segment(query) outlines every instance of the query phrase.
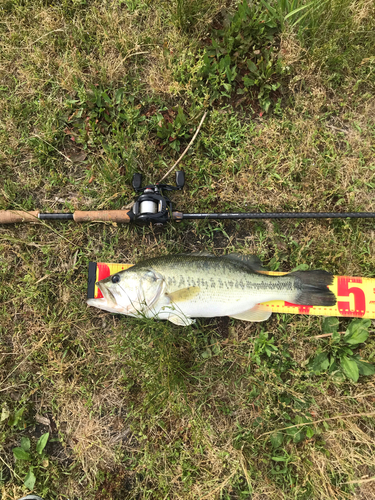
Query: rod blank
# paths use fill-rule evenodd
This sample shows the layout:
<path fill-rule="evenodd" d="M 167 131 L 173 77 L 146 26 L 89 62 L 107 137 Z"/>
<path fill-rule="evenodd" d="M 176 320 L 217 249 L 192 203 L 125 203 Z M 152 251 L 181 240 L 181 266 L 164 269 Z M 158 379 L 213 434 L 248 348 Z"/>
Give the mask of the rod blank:
<path fill-rule="evenodd" d="M 38 217 L 39 219 L 44 220 L 73 220 L 74 218 L 74 214 L 72 213 L 40 213 Z"/>
<path fill-rule="evenodd" d="M 253 212 L 255 213 L 212 213 L 190 214 L 182 214 L 182 219 L 186 220 L 201 219 L 285 219 L 304 218 L 308 219 L 315 218 L 375 218 L 375 212 L 341 212 L 343 213 L 335 212 L 279 212 L 259 213 Z"/>

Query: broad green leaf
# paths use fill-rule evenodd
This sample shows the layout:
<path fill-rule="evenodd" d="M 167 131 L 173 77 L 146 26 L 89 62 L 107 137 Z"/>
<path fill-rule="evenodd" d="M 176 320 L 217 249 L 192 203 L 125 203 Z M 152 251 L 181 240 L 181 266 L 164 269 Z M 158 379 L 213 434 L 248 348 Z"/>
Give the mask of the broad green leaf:
<path fill-rule="evenodd" d="M 35 486 L 36 478 L 32 470 L 29 470 L 29 471 L 26 476 L 24 481 L 24 485 L 30 490 L 33 490 L 34 486 Z"/>
<path fill-rule="evenodd" d="M 352 333 L 356 332 L 357 330 L 365 328 L 366 329 L 368 329 L 371 325 L 371 320 L 369 319 L 365 319 L 360 318 L 356 319 L 353 319 L 349 325 L 348 326 L 348 331 L 350 331 Z"/>
<path fill-rule="evenodd" d="M 105 102 L 110 104 L 111 103 L 111 99 L 110 98 L 105 91 L 104 93 L 103 91 L 102 95 Z"/>
<path fill-rule="evenodd" d="M 356 345 L 364 342 L 367 340 L 369 333 L 369 332 L 363 329 L 359 332 L 354 333 L 354 334 L 349 336 L 346 338 L 345 339 L 346 343 L 350 344 L 351 345 Z"/>
<path fill-rule="evenodd" d="M 304 429 L 302 429 L 299 427 L 292 427 L 288 429 L 287 428 L 286 433 L 293 438 L 293 442 L 296 443 L 297 443 L 304 439 Z"/>
<path fill-rule="evenodd" d="M 325 317 L 322 324 L 322 332 L 325 333 L 334 333 L 338 331 L 339 322 L 338 318 L 334 317 Z"/>
<path fill-rule="evenodd" d="M 311 364 L 311 368 L 313 372 L 318 373 L 327 369 L 329 365 L 329 361 L 328 354 L 325 352 L 321 352 L 323 353 L 320 353 L 316 356 L 315 357 Z"/>
<path fill-rule="evenodd" d="M 358 367 L 359 373 L 361 375 L 362 375 L 366 376 L 375 374 L 375 366 L 365 361 L 354 358 L 355 361 Z"/>
<path fill-rule="evenodd" d="M 246 74 L 243 79 L 244 84 L 247 88 L 248 87 L 255 85 L 255 80 L 253 79 L 248 78 L 248 77 Z"/>
<path fill-rule="evenodd" d="M 305 271 L 309 269 L 309 268 L 308 264 L 300 264 L 291 270 L 293 271 L 291 272 L 300 271 L 298 270 Z"/>
<path fill-rule="evenodd" d="M 273 448 L 277 448 L 277 447 L 281 446 L 281 445 L 283 441 L 283 434 L 279 432 L 272 434 L 270 438 L 270 441 Z"/>
<path fill-rule="evenodd" d="M 263 110 L 267 113 L 270 107 L 271 103 L 272 102 L 268 99 L 264 100 L 261 101 L 261 106 Z"/>
<path fill-rule="evenodd" d="M 29 452 L 30 450 L 30 442 L 29 438 L 25 437 L 22 437 L 21 440 L 21 447 L 24 451 Z"/>
<path fill-rule="evenodd" d="M 275 456 L 270 458 L 272 458 L 272 460 L 279 462 L 283 462 L 287 461 L 287 457 L 281 457 Z"/>
<path fill-rule="evenodd" d="M 331 338 L 333 343 L 337 343 L 339 342 L 341 337 L 340 333 L 336 331 L 336 332 L 333 333 Z"/>
<path fill-rule="evenodd" d="M 9 422 L 8 422 L 10 426 L 14 426 L 13 427 L 17 425 L 21 419 L 24 412 L 26 408 L 24 407 L 23 407 L 16 411 L 14 415 L 10 417 Z"/>
<path fill-rule="evenodd" d="M 341 369 L 337 369 L 336 371 L 332 372 L 332 376 L 333 380 L 337 383 L 341 383 L 345 381 L 346 380 L 346 376 Z"/>
<path fill-rule="evenodd" d="M 256 65 L 250 60 L 247 60 L 247 64 L 248 68 L 251 72 L 256 74 L 258 73 L 258 69 Z"/>
<path fill-rule="evenodd" d="M 340 358 L 343 371 L 347 377 L 355 382 L 357 382 L 359 377 L 359 369 L 355 360 L 346 356 L 344 356 Z"/>
<path fill-rule="evenodd" d="M 259 427 L 263 425 L 264 421 L 261 417 L 256 417 L 254 421 L 253 422 L 253 426 L 255 427 Z"/>
<path fill-rule="evenodd" d="M 221 351 L 219 343 L 214 343 L 213 347 L 212 345 L 212 350 L 215 355 L 218 355 L 220 352 Z"/>
<path fill-rule="evenodd" d="M 212 353 L 210 349 L 210 348 L 207 347 L 206 350 L 201 353 L 201 357 L 205 359 L 211 358 L 212 357 Z"/>
<path fill-rule="evenodd" d="M 330 370 L 333 369 L 337 369 L 337 364 L 334 357 L 332 356 L 331 356 L 329 364 Z"/>
<path fill-rule="evenodd" d="M 115 100 L 116 104 L 120 104 L 121 101 L 123 96 L 124 90 L 125 89 L 121 88 L 117 90 L 115 94 Z"/>
<path fill-rule="evenodd" d="M 178 151 L 180 150 L 180 141 L 176 140 L 170 143 L 170 147 L 175 150 Z"/>
<path fill-rule="evenodd" d="M 39 454 L 41 454 L 45 447 L 47 443 L 49 437 L 49 433 L 47 432 L 40 437 L 37 443 L 36 450 Z"/>
<path fill-rule="evenodd" d="M 352 321 L 349 325 L 344 337 L 344 341 L 349 344 L 353 345 L 365 342 L 368 338 L 369 332 L 368 330 L 371 324 L 371 320 L 365 319 L 358 319 Z"/>
<path fill-rule="evenodd" d="M 309 439 L 313 437 L 315 433 L 314 429 L 311 427 L 305 427 L 305 430 L 307 438 L 309 438 Z"/>
<path fill-rule="evenodd" d="M 30 460 L 30 455 L 24 449 L 20 447 L 17 447 L 12 449 L 15 458 L 22 460 L 26 460 L 26 461 Z"/>
<path fill-rule="evenodd" d="M 344 355 L 349 355 L 350 358 L 353 354 L 353 350 L 348 347 L 342 347 L 341 349 L 341 353 L 339 354 Z"/>

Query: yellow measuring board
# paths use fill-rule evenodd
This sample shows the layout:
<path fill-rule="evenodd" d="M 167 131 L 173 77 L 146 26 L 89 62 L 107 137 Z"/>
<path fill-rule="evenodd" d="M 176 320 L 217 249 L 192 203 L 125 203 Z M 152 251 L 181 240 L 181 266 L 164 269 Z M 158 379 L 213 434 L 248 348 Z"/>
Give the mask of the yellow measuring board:
<path fill-rule="evenodd" d="M 273 312 L 310 315 L 329 316 L 354 317 L 375 319 L 375 278 L 350 277 L 346 276 L 335 276 L 333 284 L 329 288 L 335 295 L 337 299 L 336 305 L 331 307 L 312 306 L 304 305 L 297 305 L 281 300 L 264 303 L 265 307 L 270 307 Z M 101 298 L 102 294 L 95 284 L 98 281 L 132 266 L 128 264 L 102 263 L 90 262 L 89 267 L 88 292 L 88 298 Z M 275 275 L 275 276 L 287 274 L 288 273 L 274 272 L 270 271 L 265 274 Z"/>

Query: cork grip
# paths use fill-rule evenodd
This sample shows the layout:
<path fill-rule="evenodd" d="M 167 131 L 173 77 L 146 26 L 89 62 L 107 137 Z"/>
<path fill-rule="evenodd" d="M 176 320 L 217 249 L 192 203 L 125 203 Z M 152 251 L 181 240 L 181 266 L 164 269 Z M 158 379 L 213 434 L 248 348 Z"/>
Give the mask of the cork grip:
<path fill-rule="evenodd" d="M 125 210 L 111 210 L 107 211 L 104 210 L 100 211 L 74 211 L 74 222 L 87 222 L 89 221 L 106 222 L 130 223 L 130 218 L 128 214 Z"/>
<path fill-rule="evenodd" d="M 28 212 L 19 210 L 4 210 L 0 212 L 0 224 L 16 223 L 29 222 L 37 222 L 39 221 L 38 217 L 39 211 L 32 211 Z"/>

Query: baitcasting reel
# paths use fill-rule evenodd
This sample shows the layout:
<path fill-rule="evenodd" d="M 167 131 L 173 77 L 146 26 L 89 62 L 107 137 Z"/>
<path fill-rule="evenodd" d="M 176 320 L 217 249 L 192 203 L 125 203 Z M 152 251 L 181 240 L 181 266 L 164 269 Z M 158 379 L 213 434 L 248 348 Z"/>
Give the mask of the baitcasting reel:
<path fill-rule="evenodd" d="M 184 187 L 185 181 L 184 171 L 176 171 L 176 186 L 162 184 L 148 185 L 142 188 L 142 174 L 136 173 L 133 175 L 132 186 L 137 193 L 143 193 L 136 200 L 128 216 L 136 222 L 142 224 L 153 223 L 158 225 L 162 225 L 171 219 L 172 209 L 172 202 L 162 191 L 173 191 L 180 190 Z M 178 220 L 177 216 L 174 220 Z"/>

